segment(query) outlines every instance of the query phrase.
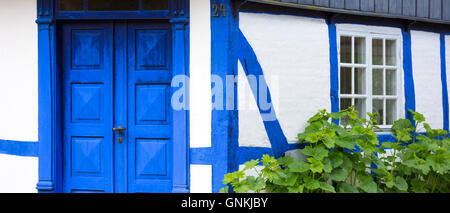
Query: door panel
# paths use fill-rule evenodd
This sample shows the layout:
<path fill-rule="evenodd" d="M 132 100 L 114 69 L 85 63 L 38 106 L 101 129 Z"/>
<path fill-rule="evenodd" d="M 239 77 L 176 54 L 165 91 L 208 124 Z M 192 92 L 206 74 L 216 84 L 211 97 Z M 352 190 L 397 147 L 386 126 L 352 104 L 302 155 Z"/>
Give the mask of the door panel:
<path fill-rule="evenodd" d="M 112 107 L 113 99 L 113 61 L 112 56 L 113 28 L 112 24 L 65 24 L 63 28 L 63 65 L 64 87 L 64 153 L 63 174 L 64 176 L 64 192 L 113 192 L 113 137 L 111 130 L 113 123 L 113 111 Z"/>
<path fill-rule="evenodd" d="M 74 24 L 64 24 L 62 44 L 63 53 L 64 91 L 64 126 L 64 191 L 80 193 L 93 192 L 171 192 L 173 175 L 173 117 L 170 105 L 172 70 L 172 37 L 170 24 L 130 23 L 122 22 Z M 125 131 L 115 133 L 112 129 L 119 126 L 126 127 Z M 123 139 L 120 143 L 119 137 Z"/>
<path fill-rule="evenodd" d="M 170 192 L 172 188 L 172 129 L 170 101 L 170 84 L 172 75 L 171 70 L 171 36 L 170 25 L 140 24 L 128 24 L 128 126 L 129 130 L 128 141 L 128 192 Z"/>

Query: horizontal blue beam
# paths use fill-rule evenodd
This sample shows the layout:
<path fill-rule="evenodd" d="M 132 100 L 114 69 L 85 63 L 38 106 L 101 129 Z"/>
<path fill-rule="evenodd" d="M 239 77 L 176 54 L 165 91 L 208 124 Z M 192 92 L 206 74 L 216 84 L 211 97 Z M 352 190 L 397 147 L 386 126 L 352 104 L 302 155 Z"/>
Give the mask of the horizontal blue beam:
<path fill-rule="evenodd" d="M 38 157 L 38 142 L 25 141 L 0 140 L 0 154 L 5 154 L 21 156 Z M 237 158 L 236 161 L 240 164 L 255 159 L 261 158 L 265 154 L 272 156 L 274 156 L 271 148 L 261 147 L 239 147 L 236 154 Z M 211 147 L 206 147 L 204 148 L 190 148 L 190 163 L 200 165 L 211 165 L 213 157 Z M 395 138 L 391 135 L 379 135 L 378 138 L 380 142 L 396 142 Z M 294 143 L 290 143 L 288 146 L 288 151 L 292 150 L 303 149 L 306 144 Z"/>
<path fill-rule="evenodd" d="M 0 154 L 5 154 L 21 156 L 37 157 L 38 155 L 38 142 L 22 141 L 4 140 L 0 140 Z"/>

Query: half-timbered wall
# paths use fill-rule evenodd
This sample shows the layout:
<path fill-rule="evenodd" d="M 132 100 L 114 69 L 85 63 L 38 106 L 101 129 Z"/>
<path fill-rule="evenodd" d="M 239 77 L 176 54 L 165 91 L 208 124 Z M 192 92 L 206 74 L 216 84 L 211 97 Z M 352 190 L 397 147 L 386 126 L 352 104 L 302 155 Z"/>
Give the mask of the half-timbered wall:
<path fill-rule="evenodd" d="M 318 109 L 325 109 L 330 110 L 330 74 L 328 29 L 325 20 L 321 19 L 296 16 L 255 13 L 241 12 L 239 24 L 241 30 L 251 45 L 260 63 L 269 87 L 277 117 L 288 142 L 295 142 L 298 133 L 304 129 L 308 118 L 316 113 Z M 240 78 L 238 94 L 239 94 L 239 142 L 240 146 L 270 147 L 270 143 L 263 125 L 262 118 L 258 111 L 254 97 L 250 90 L 249 84 L 245 78 Z M 243 76 L 242 65 L 238 75 Z"/>
<path fill-rule="evenodd" d="M 247 160 L 259 157 L 263 153 L 272 153 L 273 142 L 269 138 L 270 134 L 274 135 L 270 126 L 264 125 L 264 117 L 258 109 L 257 99 L 251 90 L 246 71 L 242 62 L 219 58 L 227 56 L 236 48 L 242 52 L 240 39 L 224 41 L 213 36 L 234 36 L 232 26 L 225 30 L 225 23 L 211 17 L 211 3 L 224 1 L 190 0 L 189 37 L 189 74 L 190 84 L 189 107 L 190 179 L 189 188 L 191 192 L 217 192 L 225 171 Z M 296 140 L 297 134 L 304 130 L 308 118 L 315 114 L 319 109 L 331 110 L 333 104 L 330 98 L 330 89 L 333 85 L 332 66 L 333 51 L 337 51 L 330 42 L 330 24 L 323 18 L 244 11 L 239 13 L 239 28 L 255 55 L 268 85 L 277 121 L 281 128 L 281 135 L 285 136 L 291 150 L 298 148 L 292 145 Z M 36 146 L 23 146 L 31 149 L 22 149 L 22 142 L 37 144 L 38 136 L 38 83 L 36 7 L 36 1 L 22 0 L 0 1 L 0 28 L 4 29 L 0 35 L 0 192 L 36 192 L 36 184 L 38 180 L 38 162 Z M 443 128 L 445 123 L 445 103 L 443 99 L 442 64 L 450 71 L 450 34 L 445 34 L 443 43 L 440 33 L 415 30 L 411 31 L 412 69 L 415 86 L 415 102 L 416 110 L 425 114 L 428 122 L 435 128 Z M 238 63 L 237 101 L 238 105 L 238 127 L 223 117 L 224 110 L 213 110 L 212 89 L 212 73 L 225 70 L 216 70 L 222 60 L 228 63 Z M 230 138 L 235 136 L 227 130 L 239 128 L 238 147 L 228 146 L 230 144 L 219 144 L 230 139 L 221 140 L 221 136 L 228 134 Z M 386 29 L 402 32 L 400 27 L 386 27 Z M 354 25 L 338 23 L 331 25 L 335 27 Z M 297 149 L 289 153 L 301 158 Z M 446 74 L 446 81 L 450 83 L 450 75 Z M 220 150 L 227 146 L 231 150 Z M 222 42 L 220 46 L 213 42 Z M 231 68 L 235 65 L 225 64 Z"/>

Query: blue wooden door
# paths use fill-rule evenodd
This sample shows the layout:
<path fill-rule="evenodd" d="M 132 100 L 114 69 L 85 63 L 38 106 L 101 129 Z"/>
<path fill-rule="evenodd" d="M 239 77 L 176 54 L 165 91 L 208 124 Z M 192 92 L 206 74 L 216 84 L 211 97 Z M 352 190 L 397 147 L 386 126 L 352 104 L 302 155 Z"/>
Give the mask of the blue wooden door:
<path fill-rule="evenodd" d="M 64 192 L 172 192 L 173 159 L 172 132 L 172 113 L 170 105 L 170 84 L 172 77 L 171 49 L 172 39 L 169 24 L 113 22 L 105 23 L 64 24 L 62 43 L 62 62 L 64 81 L 64 117 L 63 172 Z"/>

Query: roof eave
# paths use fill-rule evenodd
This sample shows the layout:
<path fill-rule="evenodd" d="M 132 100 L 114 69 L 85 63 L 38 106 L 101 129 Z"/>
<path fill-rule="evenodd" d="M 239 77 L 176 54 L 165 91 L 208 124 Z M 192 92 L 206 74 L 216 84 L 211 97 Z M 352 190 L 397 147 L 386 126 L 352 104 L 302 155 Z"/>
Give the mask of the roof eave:
<path fill-rule="evenodd" d="M 331 8 L 317 6 L 300 4 L 301 3 L 295 3 L 283 2 L 271 0 L 247 0 L 250 2 L 269 4 L 273 5 L 280 6 L 295 8 L 320 11 L 334 13 L 354 15 L 367 16 L 386 18 L 400 19 L 418 22 L 424 22 L 440 24 L 450 24 L 450 21 L 448 21 L 437 19 L 424 18 L 416 17 L 412 17 L 400 15 L 381 13 L 379 13 L 360 11 L 343 9 Z"/>

